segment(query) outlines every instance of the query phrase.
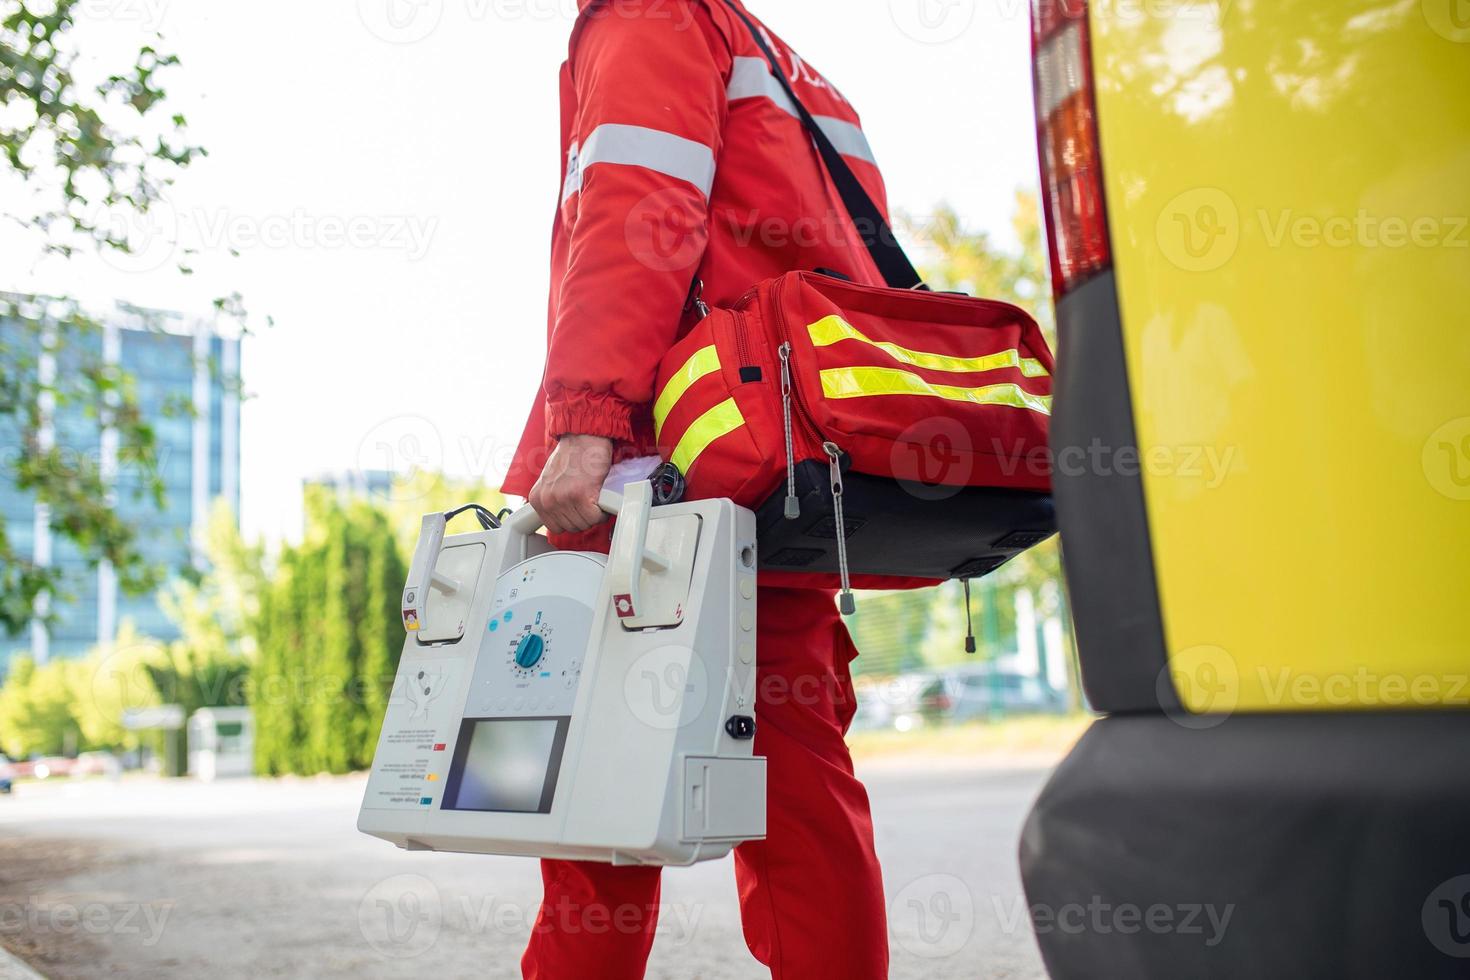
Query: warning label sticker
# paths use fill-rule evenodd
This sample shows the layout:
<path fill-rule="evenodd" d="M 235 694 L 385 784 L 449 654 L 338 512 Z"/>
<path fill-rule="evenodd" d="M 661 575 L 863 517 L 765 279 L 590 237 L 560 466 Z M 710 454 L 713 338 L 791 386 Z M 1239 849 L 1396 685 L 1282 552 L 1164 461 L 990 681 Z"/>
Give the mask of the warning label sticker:
<path fill-rule="evenodd" d="M 449 764 L 448 748 L 458 719 L 455 715 L 454 676 L 457 662 L 445 661 L 419 661 L 403 664 L 395 682 L 365 796 L 364 807 L 384 809 L 416 809 L 436 806 Z"/>

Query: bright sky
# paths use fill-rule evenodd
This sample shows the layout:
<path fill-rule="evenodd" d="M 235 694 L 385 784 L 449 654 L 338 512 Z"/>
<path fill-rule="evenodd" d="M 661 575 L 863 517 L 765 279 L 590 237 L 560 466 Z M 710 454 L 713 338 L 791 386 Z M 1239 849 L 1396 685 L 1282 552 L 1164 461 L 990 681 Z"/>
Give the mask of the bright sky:
<path fill-rule="evenodd" d="M 115 65 L 157 25 L 184 64 L 165 77 L 171 100 L 210 154 L 180 178 L 160 219 L 201 250 L 193 278 L 180 278 L 164 245 L 127 264 L 90 259 L 33 264 L 11 261 L 17 240 L 1 236 L 0 288 L 66 292 L 103 307 L 115 300 L 202 313 L 213 296 L 239 289 L 253 312 L 273 315 L 276 325 L 248 339 L 242 357 L 246 388 L 255 395 L 242 412 L 242 519 L 248 534 L 295 537 L 300 523 L 300 480 L 319 471 L 423 464 L 451 474 L 496 477 L 505 469 L 538 381 L 544 345 L 549 229 L 560 184 L 556 81 L 576 0 L 256 0 L 248 4 L 179 0 L 85 0 L 79 40 Z M 975 227 L 1008 239 L 1013 190 L 1036 182 L 1026 0 L 748 0 L 748 5 L 844 93 L 860 112 L 895 206 L 917 215 L 946 199 Z"/>

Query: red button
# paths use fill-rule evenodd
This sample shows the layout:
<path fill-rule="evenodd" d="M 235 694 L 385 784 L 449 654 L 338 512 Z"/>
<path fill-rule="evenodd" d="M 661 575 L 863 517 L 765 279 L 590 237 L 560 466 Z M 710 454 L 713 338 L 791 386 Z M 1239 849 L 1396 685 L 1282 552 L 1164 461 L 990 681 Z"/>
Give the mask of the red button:
<path fill-rule="evenodd" d="M 446 748 L 446 743 L 436 743 L 433 747 L 433 751 L 437 752 L 440 751 L 444 751 Z"/>

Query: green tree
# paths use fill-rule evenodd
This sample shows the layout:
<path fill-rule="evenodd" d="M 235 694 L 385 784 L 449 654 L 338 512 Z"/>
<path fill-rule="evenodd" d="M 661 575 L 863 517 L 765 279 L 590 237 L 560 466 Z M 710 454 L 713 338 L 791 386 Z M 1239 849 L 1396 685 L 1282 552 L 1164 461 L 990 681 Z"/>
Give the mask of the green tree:
<path fill-rule="evenodd" d="M 248 690 L 255 721 L 255 763 L 257 771 L 268 775 L 295 771 L 294 756 L 303 727 L 298 709 L 300 702 L 290 691 L 289 683 L 300 641 L 297 632 L 301 617 L 295 598 L 299 579 L 296 549 L 287 549 L 281 556 L 275 575 L 262 593 L 256 629 L 258 648 Z"/>
<path fill-rule="evenodd" d="M 264 595 L 259 616 L 259 649 L 249 685 L 257 722 L 257 769 L 264 773 L 344 772 L 370 764 L 402 642 L 397 609 L 405 571 L 387 515 L 363 501 L 344 503 L 326 491 L 314 490 L 307 495 L 307 531 L 300 545 L 283 549 L 279 570 Z"/>
<path fill-rule="evenodd" d="M 153 674 L 166 659 L 167 653 L 162 644 L 138 634 L 130 623 L 125 622 L 112 643 L 99 646 L 80 659 L 53 661 L 47 666 L 68 672 L 72 710 L 82 738 L 78 748 L 87 750 L 132 748 L 138 745 L 138 734 L 123 728 L 125 711 L 166 703 L 167 699 L 160 696 Z"/>
<path fill-rule="evenodd" d="M 213 507 L 205 531 L 203 549 L 206 571 L 196 579 L 175 579 L 160 601 L 166 615 L 179 627 L 179 638 L 161 647 L 161 655 L 148 664 L 150 678 L 163 703 L 180 704 L 188 715 L 202 707 L 233 706 L 245 704 L 245 683 L 256 644 L 252 628 L 260 610 L 260 597 L 266 583 L 262 546 L 245 542 L 229 504 L 220 499 Z"/>
<path fill-rule="evenodd" d="M 79 57 L 72 31 L 83 0 L 8 0 L 0 8 L 0 181 L 5 190 L 3 216 L 30 233 L 38 256 L 70 257 L 79 249 L 128 254 L 136 249 L 127 230 L 158 203 L 177 173 L 205 151 L 188 141 L 184 116 L 168 112 L 162 81 L 178 60 L 149 43 L 96 84 L 83 84 L 72 71 Z M 68 540 L 92 563 L 110 561 L 124 590 L 139 593 L 160 583 L 164 571 L 148 560 L 135 526 L 122 517 L 99 465 L 89 454 L 72 452 L 54 437 L 54 416 L 63 411 L 116 432 L 119 460 L 139 470 L 138 497 L 161 506 L 164 488 L 156 466 L 154 421 L 141 415 L 132 378 L 102 356 L 101 326 L 71 299 L 0 293 L 0 437 L 8 454 L 5 479 L 36 500 L 55 537 Z M 34 618 L 51 616 L 54 598 L 66 598 L 66 585 L 58 568 L 39 563 L 0 528 L 0 635 L 17 635 Z M 219 312 L 244 319 L 238 295 L 215 300 Z M 189 274 L 189 251 L 182 251 L 179 272 Z"/>
<path fill-rule="evenodd" d="M 0 692 L 0 750 L 11 756 L 24 757 L 34 754 L 56 755 L 76 747 L 79 731 L 73 708 L 73 689 L 68 677 L 68 666 L 64 660 L 38 666 L 29 656 L 20 656 L 13 661 L 6 685 Z"/>
<path fill-rule="evenodd" d="M 404 640 L 404 631 L 397 615 L 407 569 L 393 538 L 388 535 L 371 535 L 366 543 L 367 551 L 364 602 L 367 610 L 391 610 L 390 615 L 360 619 L 357 626 L 360 656 L 358 672 L 363 710 L 357 717 L 355 757 L 362 760 L 370 760 L 375 752 Z"/>
<path fill-rule="evenodd" d="M 1002 300 L 1022 307 L 1038 321 L 1049 344 L 1056 346 L 1055 320 L 1043 234 L 1036 193 L 1018 188 L 1011 225 L 1019 246 L 1013 250 L 998 247 L 989 233 L 967 229 L 957 211 L 947 203 L 939 203 L 925 221 L 903 215 L 898 223 L 905 237 L 920 244 L 916 254 L 932 256 L 919 264 L 921 273 L 932 288 L 959 291 L 976 296 Z"/>
<path fill-rule="evenodd" d="M 320 615 L 318 628 L 308 634 L 306 646 L 312 665 L 311 695 L 307 708 L 307 768 L 313 770 L 339 773 L 348 771 L 356 754 L 352 735 L 353 723 L 362 706 L 353 700 L 359 649 L 354 616 L 365 612 L 363 601 L 365 555 L 357 525 L 342 508 L 333 505 L 316 518 L 322 529 Z"/>

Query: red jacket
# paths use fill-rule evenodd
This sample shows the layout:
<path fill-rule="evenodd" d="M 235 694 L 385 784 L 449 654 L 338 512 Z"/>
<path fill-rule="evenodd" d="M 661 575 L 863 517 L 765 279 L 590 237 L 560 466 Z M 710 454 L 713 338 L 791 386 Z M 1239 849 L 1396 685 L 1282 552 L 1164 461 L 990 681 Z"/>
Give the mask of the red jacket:
<path fill-rule="evenodd" d="M 702 300 L 713 306 L 731 303 L 758 281 L 792 270 L 831 269 L 861 283 L 882 283 L 820 162 L 819 155 L 743 23 L 719 0 L 579 0 L 580 12 L 560 74 L 562 191 L 552 236 L 547 360 L 542 387 L 503 487 L 508 493 L 528 494 L 558 437 L 572 432 L 614 438 L 619 458 L 654 453 L 650 405 L 658 362 L 692 322 L 691 284 L 702 279 Z M 770 32 L 766 33 L 796 91 L 844 156 L 879 207 L 886 209 L 883 182 L 854 110 L 837 89 Z"/>

